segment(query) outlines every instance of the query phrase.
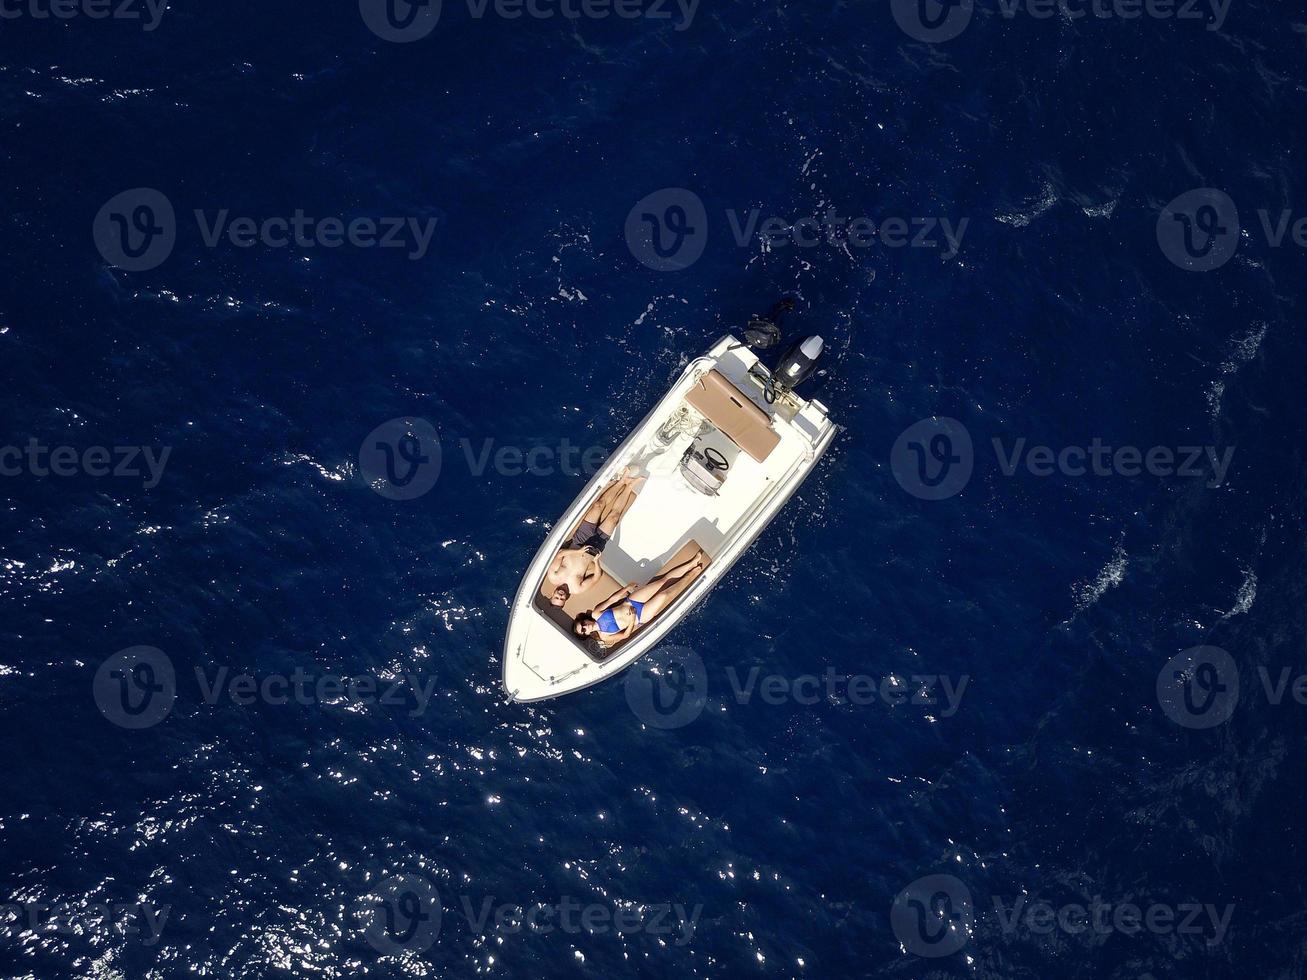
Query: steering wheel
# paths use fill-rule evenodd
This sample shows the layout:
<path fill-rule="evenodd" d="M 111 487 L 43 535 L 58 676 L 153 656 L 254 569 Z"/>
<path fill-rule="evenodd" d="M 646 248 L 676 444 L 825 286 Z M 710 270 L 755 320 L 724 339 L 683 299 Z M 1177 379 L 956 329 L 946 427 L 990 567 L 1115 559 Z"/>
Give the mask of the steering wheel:
<path fill-rule="evenodd" d="M 704 447 L 702 451 L 705 458 L 709 463 L 711 469 L 725 472 L 729 471 L 729 464 L 727 460 L 721 452 L 715 448 L 711 447 Z"/>

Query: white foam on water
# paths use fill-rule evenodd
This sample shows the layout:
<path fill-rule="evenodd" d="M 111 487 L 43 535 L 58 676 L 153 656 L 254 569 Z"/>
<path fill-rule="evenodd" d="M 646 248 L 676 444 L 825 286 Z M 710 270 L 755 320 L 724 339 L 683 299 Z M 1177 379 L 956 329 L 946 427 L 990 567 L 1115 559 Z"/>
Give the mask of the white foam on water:
<path fill-rule="evenodd" d="M 1229 619 L 1234 616 L 1247 613 L 1254 604 L 1256 597 L 1258 580 L 1255 571 L 1249 567 L 1244 570 L 1244 577 L 1237 592 L 1233 607 L 1222 616 L 1222 621 Z"/>
<path fill-rule="evenodd" d="M 1100 205 L 1090 205 L 1082 206 L 1081 210 L 1087 217 L 1094 218 L 1108 218 L 1112 216 L 1118 204 L 1118 200 L 1114 199 Z"/>
<path fill-rule="evenodd" d="M 1208 385 L 1207 398 L 1210 418 L 1214 420 L 1219 414 L 1227 387 L 1227 379 L 1256 357 L 1264 340 L 1268 328 L 1265 322 L 1253 324 L 1249 331 L 1231 341 L 1225 358 L 1219 367 L 1219 376 Z"/>
<path fill-rule="evenodd" d="M 1058 201 L 1057 193 L 1051 182 L 1045 181 L 1040 198 L 1036 201 L 1027 202 L 1022 209 L 1006 213 L 999 213 L 994 216 L 999 222 L 1016 227 L 1024 227 L 1029 225 L 1031 221 L 1049 211 Z"/>
<path fill-rule="evenodd" d="M 1073 595 L 1076 600 L 1076 612 L 1083 611 L 1093 605 L 1109 590 L 1121 584 L 1124 579 L 1128 562 L 1128 558 L 1122 538 L 1117 544 L 1111 557 L 1092 582 L 1083 582 L 1073 587 Z"/>

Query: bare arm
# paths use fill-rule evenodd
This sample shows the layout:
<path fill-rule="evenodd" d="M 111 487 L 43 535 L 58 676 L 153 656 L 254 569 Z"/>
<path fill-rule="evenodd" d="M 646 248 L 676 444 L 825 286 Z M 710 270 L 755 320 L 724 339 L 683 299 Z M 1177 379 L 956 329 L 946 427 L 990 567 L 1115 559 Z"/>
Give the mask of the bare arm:
<path fill-rule="evenodd" d="M 602 603 L 596 606 L 592 611 L 592 615 L 596 617 L 600 614 L 628 598 L 635 587 L 635 583 L 632 583 L 626 587 L 615 592 Z"/>
<path fill-rule="evenodd" d="M 619 633 L 611 635 L 608 640 L 609 645 L 615 645 L 627 639 L 641 627 L 633 621 L 633 622 Z"/>
<path fill-rule="evenodd" d="M 581 585 L 583 590 L 588 589 L 591 585 L 598 577 L 600 573 L 600 569 L 597 561 L 590 564 L 583 573 L 581 577 Z"/>
<path fill-rule="evenodd" d="M 622 642 L 627 639 L 640 628 L 634 622 L 616 634 L 596 634 L 596 636 L 602 646 L 606 648 L 610 648 Z"/>

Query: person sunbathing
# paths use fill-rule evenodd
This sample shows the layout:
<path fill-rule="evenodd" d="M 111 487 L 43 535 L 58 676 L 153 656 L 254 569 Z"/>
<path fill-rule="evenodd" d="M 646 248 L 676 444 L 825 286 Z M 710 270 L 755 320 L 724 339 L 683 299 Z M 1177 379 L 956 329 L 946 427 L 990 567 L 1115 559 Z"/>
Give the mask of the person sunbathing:
<path fill-rule="evenodd" d="M 583 591 L 596 581 L 600 574 L 599 557 L 622 518 L 634 502 L 647 477 L 637 476 L 629 467 L 607 487 L 587 510 L 571 539 L 556 556 L 545 576 L 546 585 L 553 586 L 549 602 L 556 607 L 563 607 L 572 595 Z"/>
<path fill-rule="evenodd" d="M 670 605 L 674 598 L 674 587 L 687 577 L 694 578 L 708 565 L 706 554 L 700 549 L 694 557 L 668 570 L 642 586 L 631 585 L 615 593 L 587 614 L 579 614 L 574 621 L 574 632 L 580 637 L 593 637 L 604 646 L 612 646 L 628 638 L 641 627 L 648 624 Z"/>

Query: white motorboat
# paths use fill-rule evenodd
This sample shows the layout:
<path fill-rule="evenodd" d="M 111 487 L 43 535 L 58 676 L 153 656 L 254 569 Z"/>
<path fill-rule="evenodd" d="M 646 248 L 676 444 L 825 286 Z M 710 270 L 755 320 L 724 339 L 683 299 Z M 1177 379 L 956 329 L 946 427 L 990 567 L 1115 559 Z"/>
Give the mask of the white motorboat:
<path fill-rule="evenodd" d="M 527 703 L 575 692 L 620 673 L 666 638 L 748 549 L 810 473 L 838 431 L 823 403 L 799 397 L 792 389 L 811 372 L 821 349 L 821 338 L 809 338 L 790 350 L 773 373 L 745 343 L 726 335 L 705 355 L 690 362 L 674 385 L 604 464 L 555 526 L 526 571 L 512 606 L 503 654 L 503 685 L 510 699 Z M 649 476 L 601 554 L 598 579 L 559 608 L 550 604 L 545 577 L 561 548 L 570 543 L 588 507 L 630 465 Z M 671 606 L 617 645 L 605 649 L 573 632 L 573 622 L 631 582 L 645 584 L 661 572 L 693 557 L 699 548 L 707 554 L 708 566 L 671 586 Z"/>

